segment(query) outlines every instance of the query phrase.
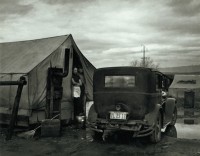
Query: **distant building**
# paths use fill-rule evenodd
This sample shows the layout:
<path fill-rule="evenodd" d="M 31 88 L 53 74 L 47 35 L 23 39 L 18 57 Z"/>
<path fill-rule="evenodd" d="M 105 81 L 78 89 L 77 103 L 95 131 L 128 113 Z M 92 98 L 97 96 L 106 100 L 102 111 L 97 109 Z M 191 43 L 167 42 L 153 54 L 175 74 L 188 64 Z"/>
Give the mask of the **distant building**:
<path fill-rule="evenodd" d="M 183 106 L 185 98 L 185 92 L 194 92 L 194 107 L 199 108 L 200 108 L 200 75 L 175 75 L 174 79 L 170 87 L 169 88 L 169 94 L 174 97 L 177 98 L 179 104 Z"/>

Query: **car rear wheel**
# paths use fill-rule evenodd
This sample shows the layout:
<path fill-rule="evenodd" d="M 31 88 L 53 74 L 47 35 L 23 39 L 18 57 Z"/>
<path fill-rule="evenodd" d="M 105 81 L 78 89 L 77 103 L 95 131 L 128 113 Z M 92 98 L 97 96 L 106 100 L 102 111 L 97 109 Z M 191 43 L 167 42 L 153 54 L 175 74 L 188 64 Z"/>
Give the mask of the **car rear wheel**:
<path fill-rule="evenodd" d="M 174 126 L 176 122 L 177 118 L 177 108 L 175 107 L 172 115 L 172 119 L 170 125 Z"/>
<path fill-rule="evenodd" d="M 150 137 L 150 141 L 153 143 L 156 143 L 160 141 L 161 139 L 161 114 L 159 113 L 157 117 L 157 119 L 155 125 L 154 130 Z"/>

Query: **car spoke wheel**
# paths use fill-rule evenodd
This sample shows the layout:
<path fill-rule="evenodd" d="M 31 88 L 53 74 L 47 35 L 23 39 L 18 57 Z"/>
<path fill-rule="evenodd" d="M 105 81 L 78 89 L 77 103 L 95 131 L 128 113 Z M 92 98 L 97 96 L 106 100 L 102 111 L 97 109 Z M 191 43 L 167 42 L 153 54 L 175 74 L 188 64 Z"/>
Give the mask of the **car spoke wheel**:
<path fill-rule="evenodd" d="M 157 117 L 157 118 L 154 129 L 153 133 L 151 134 L 150 139 L 152 143 L 156 143 L 160 141 L 161 139 L 161 114 L 159 113 Z"/>
<path fill-rule="evenodd" d="M 172 119 L 170 125 L 175 125 L 177 118 L 177 108 L 175 106 L 174 111 L 172 115 Z"/>

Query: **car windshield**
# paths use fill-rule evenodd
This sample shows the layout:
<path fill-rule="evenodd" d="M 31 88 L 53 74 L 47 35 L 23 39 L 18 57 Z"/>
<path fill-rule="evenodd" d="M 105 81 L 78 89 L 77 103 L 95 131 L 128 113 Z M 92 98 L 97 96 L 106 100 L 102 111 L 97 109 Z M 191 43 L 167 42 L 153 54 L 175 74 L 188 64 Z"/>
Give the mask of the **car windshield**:
<path fill-rule="evenodd" d="M 129 75 L 125 75 L 121 76 L 105 76 L 105 87 L 110 88 L 128 88 L 135 87 L 135 76 Z"/>

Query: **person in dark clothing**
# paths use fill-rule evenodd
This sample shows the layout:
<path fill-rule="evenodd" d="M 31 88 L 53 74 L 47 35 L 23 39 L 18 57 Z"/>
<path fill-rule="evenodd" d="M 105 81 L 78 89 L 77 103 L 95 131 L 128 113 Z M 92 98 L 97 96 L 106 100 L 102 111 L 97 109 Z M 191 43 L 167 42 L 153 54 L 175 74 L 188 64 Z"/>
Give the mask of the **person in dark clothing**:
<path fill-rule="evenodd" d="M 78 74 L 78 69 L 76 68 L 74 68 L 72 78 L 73 89 L 74 105 L 74 119 L 81 113 L 83 112 L 83 106 L 82 106 L 80 97 L 81 95 L 81 88 L 80 88 L 82 84 L 80 77 Z"/>
<path fill-rule="evenodd" d="M 85 86 L 85 82 L 86 84 L 84 75 L 83 71 L 83 70 L 84 69 L 80 68 L 78 69 L 78 73 L 80 77 L 82 84 L 80 88 L 81 88 L 81 97 L 80 95 L 81 103 L 82 107 L 83 105 L 83 110 L 82 115 L 85 115 L 86 109 L 85 105 L 86 101 Z"/>

